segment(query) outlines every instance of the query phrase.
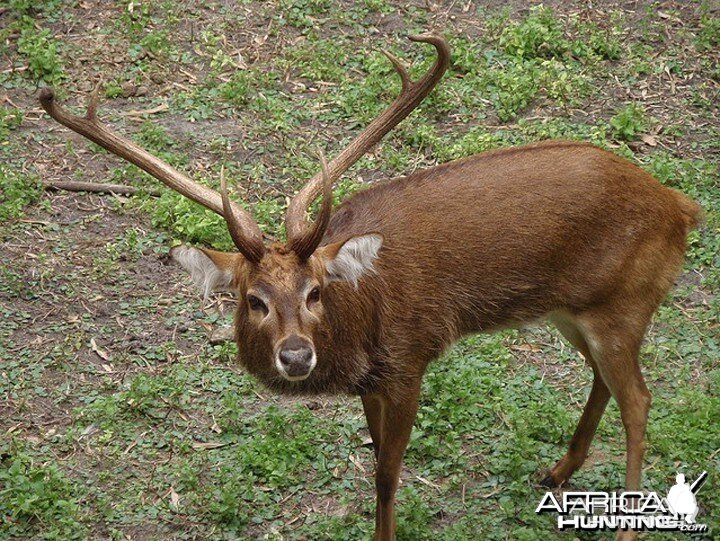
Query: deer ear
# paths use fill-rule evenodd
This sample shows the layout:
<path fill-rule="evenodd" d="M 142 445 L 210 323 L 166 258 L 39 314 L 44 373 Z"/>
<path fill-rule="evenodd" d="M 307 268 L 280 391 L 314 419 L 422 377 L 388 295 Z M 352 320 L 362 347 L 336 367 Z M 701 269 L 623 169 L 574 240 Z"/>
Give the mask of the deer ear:
<path fill-rule="evenodd" d="M 171 257 L 189 272 L 194 282 L 201 290 L 205 299 L 214 291 L 228 291 L 233 292 L 237 284 L 237 276 L 244 262 L 244 258 L 241 254 L 220 252 L 203 248 L 201 249 L 182 245 L 174 248 L 170 251 Z"/>
<path fill-rule="evenodd" d="M 324 263 L 326 272 L 326 278 L 327 282 L 340 281 L 348 281 L 357 287 L 359 279 L 368 272 L 374 272 L 374 263 L 377 258 L 384 238 L 378 233 L 372 233 L 353 237 L 345 241 L 328 245 L 320 249 L 319 254 Z"/>

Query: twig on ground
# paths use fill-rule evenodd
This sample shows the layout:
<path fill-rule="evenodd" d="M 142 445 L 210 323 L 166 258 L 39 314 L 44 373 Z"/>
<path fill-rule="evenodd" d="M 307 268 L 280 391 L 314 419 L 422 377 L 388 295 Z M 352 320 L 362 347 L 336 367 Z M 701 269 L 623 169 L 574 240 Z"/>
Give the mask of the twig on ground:
<path fill-rule="evenodd" d="M 60 190 L 80 192 L 107 193 L 121 195 L 132 195 L 142 190 L 133 186 L 129 186 L 117 184 L 108 184 L 80 181 L 61 181 L 49 180 L 43 182 L 45 190 Z M 160 196 L 160 191 L 152 189 L 144 189 L 143 191 L 153 196 Z"/>

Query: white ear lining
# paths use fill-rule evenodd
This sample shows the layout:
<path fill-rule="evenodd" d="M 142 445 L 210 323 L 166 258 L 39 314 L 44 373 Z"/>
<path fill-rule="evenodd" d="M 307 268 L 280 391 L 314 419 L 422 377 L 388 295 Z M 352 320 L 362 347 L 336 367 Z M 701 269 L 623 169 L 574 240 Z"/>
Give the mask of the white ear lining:
<path fill-rule="evenodd" d="M 340 248 L 335 258 L 326 262 L 327 277 L 330 282 L 341 280 L 350 282 L 357 287 L 359 279 L 365 274 L 374 271 L 374 262 L 383 243 L 383 237 L 378 234 L 369 234 L 351 238 Z"/>
<path fill-rule="evenodd" d="M 231 291 L 231 285 L 233 277 L 231 272 L 227 270 L 225 271 L 220 270 L 209 257 L 200 250 L 195 248 L 182 245 L 172 249 L 171 254 L 172 258 L 180 264 L 183 268 L 189 272 L 194 283 L 201 288 L 205 300 L 214 291 Z"/>

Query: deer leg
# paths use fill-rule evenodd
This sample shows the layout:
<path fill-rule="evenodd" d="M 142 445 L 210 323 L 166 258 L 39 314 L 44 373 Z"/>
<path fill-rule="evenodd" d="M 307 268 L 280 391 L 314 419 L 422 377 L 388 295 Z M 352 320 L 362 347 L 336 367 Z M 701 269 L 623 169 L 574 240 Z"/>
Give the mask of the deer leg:
<path fill-rule="evenodd" d="M 650 408 L 651 396 L 643 380 L 637 360 L 628 358 L 627 362 L 634 361 L 630 377 L 622 371 L 614 373 L 610 370 L 612 380 L 608 382 L 614 396 L 619 405 L 622 420 L 626 434 L 627 455 L 626 460 L 626 478 L 625 487 L 627 491 L 639 491 L 641 487 L 641 475 L 642 465 L 645 449 L 645 437 L 648 413 Z M 618 531 L 616 540 L 629 541 L 636 541 L 637 533 L 633 531 Z"/>
<path fill-rule="evenodd" d="M 592 441 L 599 423 L 610 397 L 610 392 L 600 376 L 596 373 L 591 392 L 577 427 L 571 439 L 567 453 L 563 457 L 551 470 L 547 476 L 541 481 L 542 485 L 550 488 L 559 486 L 566 482 L 576 470 L 580 468 L 586 459 Z"/>
<path fill-rule="evenodd" d="M 401 398 L 379 397 L 382 403 L 381 428 L 382 437 L 378 457 L 376 472 L 376 489 L 377 493 L 376 510 L 376 524 L 375 541 L 395 541 L 395 523 L 394 502 L 404 455 L 418 408 L 419 392 L 419 381 L 416 388 Z"/>
<path fill-rule="evenodd" d="M 645 447 L 645 434 L 651 398 L 640 369 L 638 357 L 639 342 L 631 348 L 611 347 L 600 353 L 598 361 L 598 368 L 602 377 L 619 406 L 622 422 L 626 431 L 627 454 L 626 489 L 631 491 L 640 490 L 641 470 Z"/>
<path fill-rule="evenodd" d="M 622 421 L 626 435 L 626 473 L 625 490 L 630 491 L 639 491 L 641 486 L 641 472 L 645 449 L 645 435 L 651 397 L 641 372 L 638 356 L 647 321 L 622 321 L 622 318 L 612 319 L 608 317 L 594 323 L 595 329 L 588 330 L 595 338 L 588 341 L 600 375 L 618 404 Z M 632 541 L 637 540 L 637 533 L 632 531 L 618 531 L 617 540 Z"/>
<path fill-rule="evenodd" d="M 377 461 L 380 451 L 380 446 L 382 439 L 382 402 L 378 397 L 371 395 L 361 396 L 364 411 L 373 445 L 374 453 Z"/>
<path fill-rule="evenodd" d="M 648 416 L 651 400 L 651 396 L 638 369 L 638 379 L 622 386 L 617 395 L 617 399 L 620 406 L 621 418 L 626 431 L 627 453 L 626 489 L 634 491 L 639 490 L 641 485 L 641 471 L 645 448 L 645 436 Z"/>
<path fill-rule="evenodd" d="M 572 438 L 567 452 L 559 462 L 552 468 L 547 476 L 541 481 L 541 485 L 551 488 L 559 486 L 568 480 L 574 472 L 581 467 L 587 456 L 598 426 L 610 397 L 610 391 L 599 373 L 587 343 L 576 325 L 566 317 L 553 318 L 553 322 L 563 335 L 583 356 L 593 370 L 594 376 L 593 383 L 589 397 Z"/>

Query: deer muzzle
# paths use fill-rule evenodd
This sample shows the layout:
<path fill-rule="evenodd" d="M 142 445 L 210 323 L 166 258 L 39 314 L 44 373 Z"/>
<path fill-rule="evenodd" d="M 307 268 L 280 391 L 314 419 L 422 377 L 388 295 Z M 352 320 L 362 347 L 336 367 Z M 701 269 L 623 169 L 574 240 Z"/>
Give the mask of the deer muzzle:
<path fill-rule="evenodd" d="M 315 350 L 311 342 L 305 338 L 295 335 L 285 339 L 281 344 L 276 353 L 275 365 L 279 373 L 286 379 L 290 381 L 298 381 L 306 379 L 310 374 L 314 368 L 317 362 Z"/>

